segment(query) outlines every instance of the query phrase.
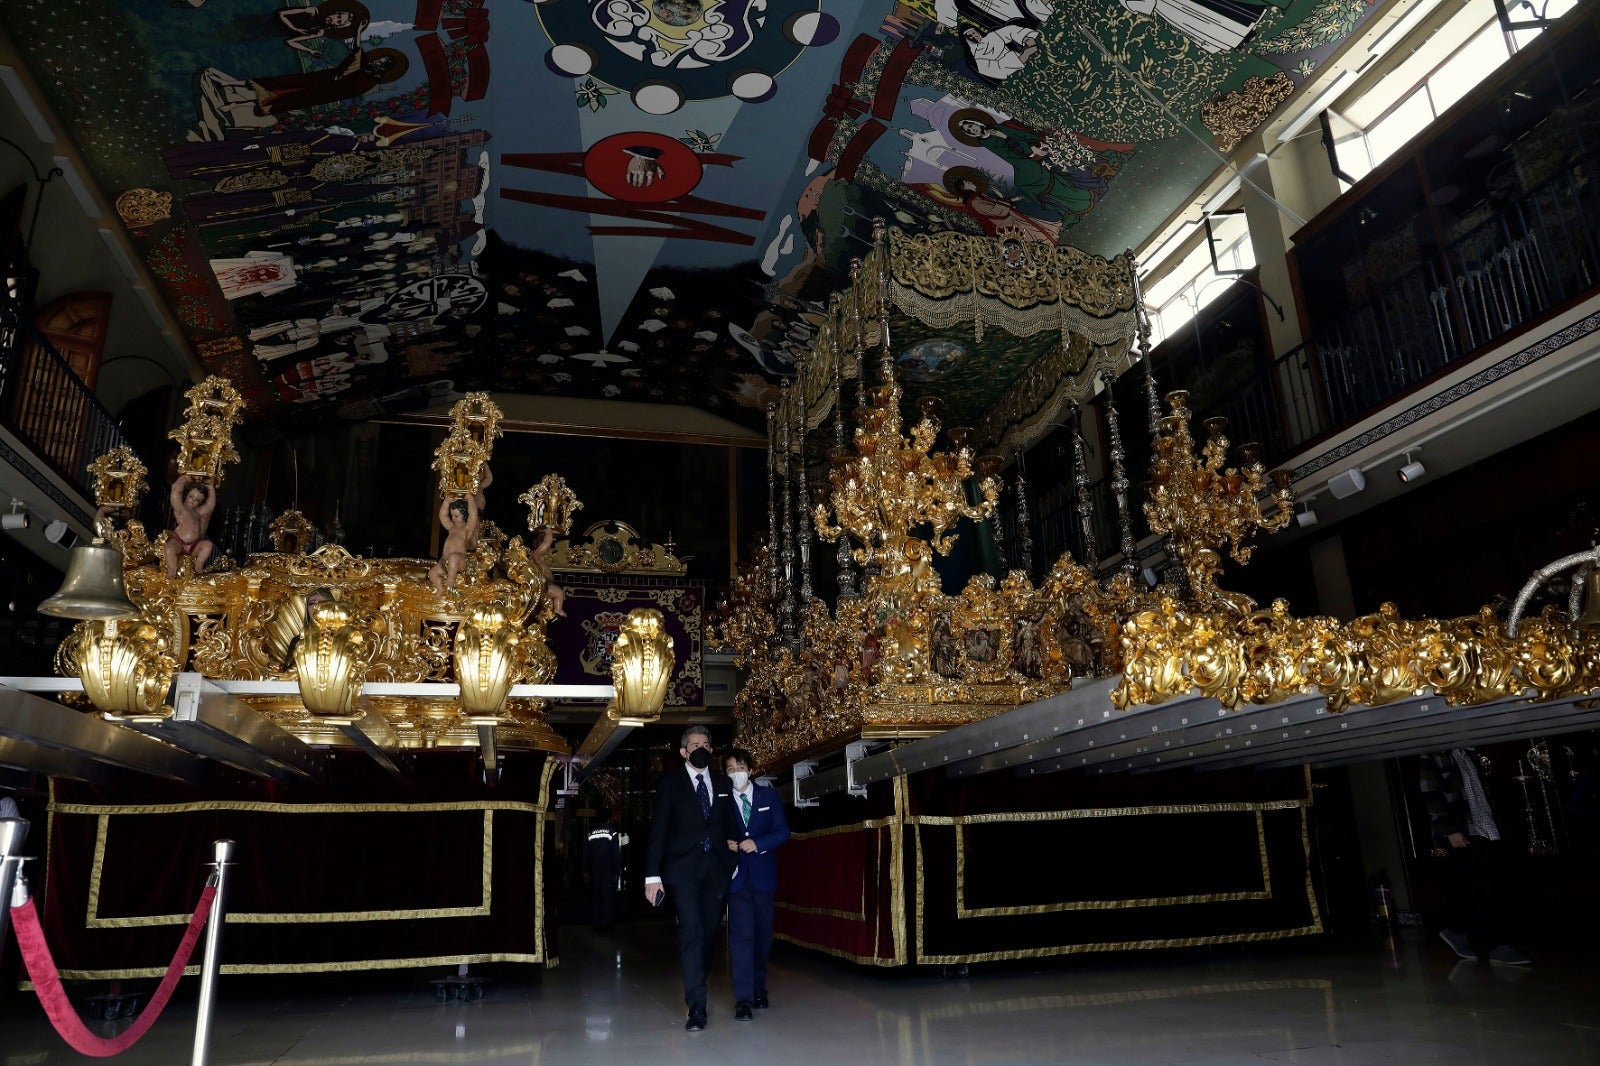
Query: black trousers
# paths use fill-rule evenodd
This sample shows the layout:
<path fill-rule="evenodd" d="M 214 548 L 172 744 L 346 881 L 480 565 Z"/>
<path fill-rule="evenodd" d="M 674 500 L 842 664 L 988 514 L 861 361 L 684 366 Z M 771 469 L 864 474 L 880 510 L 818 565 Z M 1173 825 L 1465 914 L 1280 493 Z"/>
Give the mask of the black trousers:
<path fill-rule="evenodd" d="M 673 903 L 678 915 L 681 965 L 685 1002 L 691 1012 L 705 1012 L 707 1000 L 707 980 L 730 878 L 714 855 L 702 852 L 698 857 L 675 871 L 675 880 L 665 881 L 668 900 Z"/>
<path fill-rule="evenodd" d="M 1453 926 L 1466 932 L 1472 945 L 1482 951 L 1487 951 L 1503 943 L 1502 931 L 1499 927 L 1497 896 L 1497 877 L 1498 843 L 1472 836 L 1467 847 L 1458 848 L 1445 845 L 1455 872 L 1460 894 L 1456 914 L 1452 921 Z"/>

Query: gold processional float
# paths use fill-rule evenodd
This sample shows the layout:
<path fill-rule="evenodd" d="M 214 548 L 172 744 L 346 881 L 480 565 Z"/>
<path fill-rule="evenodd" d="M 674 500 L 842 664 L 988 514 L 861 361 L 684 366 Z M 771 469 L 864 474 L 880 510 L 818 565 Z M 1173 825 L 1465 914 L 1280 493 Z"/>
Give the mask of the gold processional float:
<path fill-rule="evenodd" d="M 796 383 L 769 412 L 769 529 L 723 603 L 713 637 L 749 674 L 733 708 L 740 740 L 768 771 L 841 749 L 851 741 L 928 736 L 1060 693 L 1082 678 L 1118 678 L 1111 700 L 1120 711 L 1199 693 L 1233 709 L 1307 694 L 1323 696 L 1330 711 L 1385 704 L 1433 690 L 1454 706 L 1520 698 L 1547 701 L 1600 689 L 1600 617 L 1578 616 L 1576 583 L 1571 608 L 1517 621 L 1533 582 L 1506 623 L 1490 608 L 1460 619 L 1404 618 L 1392 603 L 1354 620 L 1294 615 L 1282 598 L 1264 608 L 1216 583 L 1223 555 L 1246 564 L 1257 531 L 1275 532 L 1289 523 L 1295 501 L 1287 472 L 1266 470 L 1254 445 L 1240 446 L 1231 467 L 1225 419 L 1206 419 L 1206 440 L 1197 447 L 1185 392 L 1173 392 L 1160 415 L 1149 367 L 1149 337 L 1130 256 L 1084 265 L 1070 248 L 1014 277 L 1015 248 L 958 234 L 911 237 L 883 230 L 849 290 L 835 299 L 817 344 L 799 363 Z M 916 317 L 941 299 L 964 300 L 967 319 L 986 302 L 1003 317 L 1034 309 L 1046 324 L 1066 321 L 1061 305 L 1114 307 L 1118 291 L 1127 295 L 1136 333 L 1108 359 L 1075 360 L 1078 387 L 1106 387 L 1135 348 L 1143 361 L 1154 452 L 1143 504 L 1150 531 L 1164 537 L 1175 576 L 1153 588 L 1138 578 L 1116 406 L 1108 405 L 1110 475 L 1122 538 L 1122 559 L 1112 570 L 1063 554 L 1036 585 L 1024 569 L 974 576 L 957 596 L 944 593 L 931 559 L 951 551 L 957 520 L 994 521 L 1004 449 L 1038 438 L 1012 407 L 973 430 L 941 427 L 937 399 L 919 398 L 920 417 L 906 429 L 890 341 L 890 310 Z M 810 556 L 812 537 L 839 545 L 839 594 L 833 607 L 812 593 Z M 809 486 L 804 441 L 832 409 L 835 435 L 821 483 Z M 1589 567 L 1589 614 L 1600 610 L 1600 551 L 1553 563 L 1536 580 L 1577 564 Z M 1081 431 L 1075 439 L 1079 514 L 1094 553 Z M 841 404 L 853 361 L 858 400 L 848 447 Z M 1032 425 L 1050 422 L 1062 408 L 1036 404 Z M 864 387 L 868 355 L 877 363 L 877 385 Z M 1075 292 L 1070 270 L 1088 278 L 1090 292 Z M 1082 341 L 1061 325 L 1063 352 Z"/>
<path fill-rule="evenodd" d="M 206 565 L 201 543 L 225 464 L 238 461 L 231 437 L 240 417 L 241 397 L 224 379 L 213 376 L 189 391 L 187 418 L 170 436 L 177 442 L 180 477 L 172 492 L 176 529 L 152 541 L 135 514 L 148 472 L 131 450 L 121 446 L 90 463 L 99 510 L 94 543 L 76 548 L 62 590 L 39 609 L 80 620 L 56 653 L 58 672 L 81 679 L 88 704 L 110 720 L 156 723 L 175 713 L 167 701 L 179 671 L 195 671 L 210 680 L 295 682 L 264 693 L 239 689 L 237 698 L 307 745 L 344 745 L 351 726 L 376 727 L 400 749 L 475 747 L 490 726 L 498 749 L 569 753 L 568 745 L 545 721 L 546 698 L 511 696 L 514 685 L 548 683 L 557 669 L 544 630 L 562 603 L 552 579 L 551 548 L 583 505 L 559 475 L 550 474 L 521 494 L 531 536 L 509 536 L 480 516 L 501 412 L 484 393 L 469 394 L 452 408 L 453 425 L 436 453 L 445 549 L 441 560 L 361 557 L 334 543 L 313 549 L 315 528 L 297 509 L 284 512 L 269 527 L 274 551 L 251 554 L 242 566 Z M 615 646 L 613 677 L 616 694 L 607 715 L 647 721 L 659 712 L 673 661 L 672 643 L 656 611 L 632 611 Z M 362 690 L 373 682 L 459 684 L 459 695 L 375 695 Z"/>

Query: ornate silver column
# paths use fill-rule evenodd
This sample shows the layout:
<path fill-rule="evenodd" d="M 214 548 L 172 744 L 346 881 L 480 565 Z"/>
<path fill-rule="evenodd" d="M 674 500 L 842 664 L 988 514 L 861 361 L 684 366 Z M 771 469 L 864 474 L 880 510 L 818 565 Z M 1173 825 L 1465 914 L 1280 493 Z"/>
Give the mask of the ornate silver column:
<path fill-rule="evenodd" d="M 1144 303 L 1137 262 L 1130 249 L 1125 255 L 1128 261 L 1132 278 L 1137 329 L 1137 345 L 1144 370 L 1145 397 L 1150 434 L 1153 441 L 1159 430 L 1161 418 L 1159 397 L 1151 360 L 1151 327 Z"/>
<path fill-rule="evenodd" d="M 1107 379 L 1105 383 L 1105 395 L 1112 470 L 1111 485 L 1117 510 L 1120 536 L 1120 546 L 1123 557 L 1122 569 L 1132 576 L 1137 570 L 1135 559 L 1135 544 L 1129 509 L 1128 492 L 1130 485 L 1125 466 L 1126 455 L 1120 432 L 1120 421 L 1111 380 Z"/>
<path fill-rule="evenodd" d="M 832 298 L 829 313 L 833 328 L 830 349 L 833 361 L 834 403 L 834 448 L 830 456 L 830 470 L 835 457 L 843 458 L 845 451 L 845 424 L 843 412 L 843 357 L 840 335 L 844 328 L 841 299 L 837 294 Z M 848 536 L 840 535 L 836 552 L 838 597 L 840 601 L 857 596 Z"/>
<path fill-rule="evenodd" d="M 781 432 L 780 451 L 783 475 L 782 495 L 783 503 L 782 554 L 782 597 L 779 615 L 779 629 L 786 643 L 793 644 L 796 637 L 795 561 L 795 531 L 793 517 L 793 497 L 790 488 L 792 456 L 791 449 L 789 405 L 793 395 L 786 380 L 782 385 L 782 398 L 779 405 L 779 420 Z"/>
<path fill-rule="evenodd" d="M 1075 408 L 1073 445 L 1074 457 L 1074 480 L 1076 499 L 1075 506 L 1079 517 L 1083 540 L 1085 558 L 1082 563 L 1096 574 L 1099 570 L 1100 554 L 1094 527 L 1093 502 L 1089 494 L 1089 485 L 1086 456 L 1086 446 L 1082 434 L 1082 408 Z"/>
<path fill-rule="evenodd" d="M 797 534 L 799 561 L 799 601 L 800 622 L 808 611 L 813 592 L 810 556 L 812 527 L 807 486 L 808 477 L 805 444 L 808 427 L 808 405 L 806 397 L 806 380 L 807 358 L 802 352 L 796 360 L 796 387 L 789 396 L 794 409 L 795 433 L 795 449 L 790 460 L 795 463 L 794 491 L 798 516 Z"/>
<path fill-rule="evenodd" d="M 768 403 L 766 408 L 768 444 L 767 453 L 768 507 L 769 516 L 768 593 L 769 603 L 775 607 L 780 601 L 780 546 L 777 518 L 776 409 L 774 404 Z"/>
<path fill-rule="evenodd" d="M 1017 471 L 1015 483 L 1020 550 L 1022 568 L 1031 580 L 1034 574 L 1033 563 L 1033 543 L 1027 497 L 1023 453 L 1020 447 L 1017 454 Z"/>

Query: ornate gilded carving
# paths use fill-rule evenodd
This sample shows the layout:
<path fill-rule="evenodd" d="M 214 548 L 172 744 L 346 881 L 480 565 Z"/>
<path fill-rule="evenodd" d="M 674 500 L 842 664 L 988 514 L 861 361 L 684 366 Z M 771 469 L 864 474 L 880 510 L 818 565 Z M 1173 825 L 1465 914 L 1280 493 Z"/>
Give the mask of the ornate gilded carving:
<path fill-rule="evenodd" d="M 337 600 L 328 600 L 311 607 L 309 620 L 293 653 L 301 699 L 306 710 L 316 717 L 351 721 L 361 716 L 355 705 L 365 677 L 365 653 L 369 635 L 356 624 L 354 613 L 349 606 Z"/>
<path fill-rule="evenodd" d="M 550 557 L 550 566 L 554 571 L 626 574 L 682 575 L 687 572 L 687 559 L 676 556 L 674 543 L 658 544 L 642 540 L 638 531 L 628 524 L 618 521 L 596 522 L 586 529 L 580 538 L 555 541 Z"/>
<path fill-rule="evenodd" d="M 117 717 L 147 719 L 167 717 L 173 712 L 164 704 L 176 672 L 176 665 L 170 653 L 169 644 L 159 627 L 142 618 L 81 623 L 76 629 L 73 658 L 86 695 L 97 710 Z"/>
<path fill-rule="evenodd" d="M 131 229 L 144 227 L 170 218 L 173 198 L 171 192 L 162 192 L 146 187 L 127 189 L 116 198 L 114 206 L 125 225 Z"/>
<path fill-rule="evenodd" d="M 630 611 L 618 634 L 613 649 L 612 680 L 616 693 L 614 705 L 607 711 L 615 717 L 651 721 L 658 717 L 663 706 L 675 661 L 672 637 L 667 633 L 661 612 L 652 608 L 636 608 Z"/>
<path fill-rule="evenodd" d="M 241 416 L 243 401 L 239 393 L 224 377 L 212 375 L 186 392 L 189 407 L 183 424 L 169 433 L 169 438 L 179 443 L 178 467 L 181 474 L 214 484 L 219 480 L 222 465 L 240 461 L 231 436 Z"/>
<path fill-rule="evenodd" d="M 1226 419 L 1207 419 L 1209 438 L 1198 456 L 1190 430 L 1186 392 L 1177 391 L 1166 397 L 1172 412 L 1163 420 L 1156 438 L 1145 511 L 1152 532 L 1168 535 L 1174 552 L 1185 569 L 1193 596 L 1204 605 L 1241 608 L 1217 588 L 1215 578 L 1220 565 L 1220 550 L 1226 546 L 1234 561 L 1247 563 L 1252 550 L 1251 539 L 1258 528 L 1272 532 L 1283 528 L 1291 518 L 1294 499 L 1287 472 L 1272 473 L 1271 512 L 1264 512 L 1258 500 L 1266 493 L 1267 472 L 1258 457 L 1259 446 L 1246 444 L 1239 449 L 1241 468 L 1224 468 L 1230 443 L 1224 434 Z"/>
<path fill-rule="evenodd" d="M 528 506 L 527 524 L 530 531 L 548 530 L 556 536 L 564 536 L 570 532 L 572 519 L 576 512 L 584 508 L 574 492 L 558 474 L 549 474 L 518 497 L 518 501 Z"/>
<path fill-rule="evenodd" d="M 492 603 L 475 606 L 457 631 L 453 656 L 456 678 L 460 686 L 462 714 L 471 722 L 493 723 L 503 716 L 505 703 L 521 660 L 518 649 L 522 639 L 521 630 L 510 621 L 511 611 L 503 604 Z"/>
<path fill-rule="evenodd" d="M 268 526 L 269 537 L 276 552 L 288 554 L 306 554 L 315 547 L 316 528 L 299 510 L 291 509 L 277 516 Z"/>
<path fill-rule="evenodd" d="M 1259 127 L 1294 92 L 1295 84 L 1287 72 L 1278 71 L 1269 76 L 1252 76 L 1246 79 L 1240 89 L 1219 96 L 1202 104 L 1200 110 L 1202 124 L 1215 135 L 1218 151 L 1229 152 Z"/>

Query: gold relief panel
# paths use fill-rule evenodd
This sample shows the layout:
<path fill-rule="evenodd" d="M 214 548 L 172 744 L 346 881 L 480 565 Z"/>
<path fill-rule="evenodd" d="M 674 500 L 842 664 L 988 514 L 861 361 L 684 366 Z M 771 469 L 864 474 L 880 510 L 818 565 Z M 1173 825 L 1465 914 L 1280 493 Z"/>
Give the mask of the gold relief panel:
<path fill-rule="evenodd" d="M 682 575 L 687 573 L 688 558 L 679 558 L 675 553 L 675 546 L 670 540 L 664 545 L 644 541 L 636 528 L 619 521 L 602 521 L 589 526 L 580 538 L 557 540 L 551 553 L 550 566 L 554 571 L 651 575 Z"/>

